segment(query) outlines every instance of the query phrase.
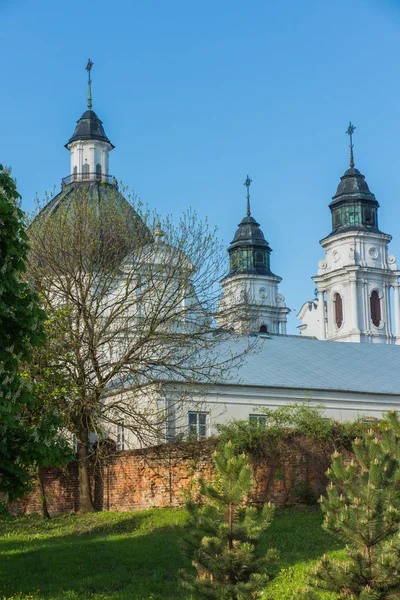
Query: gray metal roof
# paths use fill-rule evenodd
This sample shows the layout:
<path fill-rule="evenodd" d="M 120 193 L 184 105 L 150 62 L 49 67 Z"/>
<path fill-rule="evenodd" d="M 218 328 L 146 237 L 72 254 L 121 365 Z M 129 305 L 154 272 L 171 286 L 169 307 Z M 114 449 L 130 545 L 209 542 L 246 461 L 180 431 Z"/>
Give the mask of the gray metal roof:
<path fill-rule="evenodd" d="M 343 201 L 365 200 L 377 203 L 375 196 L 370 190 L 363 174 L 357 169 L 353 167 L 347 169 L 343 176 L 342 176 L 336 192 L 332 199 L 330 206 Z"/>
<path fill-rule="evenodd" d="M 78 121 L 73 134 L 65 146 L 66 148 L 71 143 L 78 140 L 97 140 L 107 142 L 113 149 L 113 146 L 105 133 L 102 122 L 93 110 L 86 110 Z"/>
<path fill-rule="evenodd" d="M 268 337 L 258 338 L 255 351 L 251 351 L 245 358 L 238 371 L 229 383 L 250 386 L 305 389 L 334 390 L 380 394 L 391 394 L 400 395 L 400 346 L 377 344 L 321 341 L 300 336 L 289 336 L 278 335 Z M 233 354 L 245 349 L 248 342 L 248 338 L 236 338 L 226 343 Z"/>

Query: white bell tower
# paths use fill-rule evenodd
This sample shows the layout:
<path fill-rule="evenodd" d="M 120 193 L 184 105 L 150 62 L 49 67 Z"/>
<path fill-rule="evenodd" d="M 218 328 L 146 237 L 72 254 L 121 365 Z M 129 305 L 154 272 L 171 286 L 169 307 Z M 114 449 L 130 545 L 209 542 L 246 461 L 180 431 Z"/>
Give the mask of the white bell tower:
<path fill-rule="evenodd" d="M 320 242 L 325 251 L 325 258 L 318 263 L 318 274 L 313 279 L 317 285 L 318 297 L 317 310 L 319 325 L 319 339 L 390 344 L 400 344 L 400 323 L 399 280 L 400 272 L 397 268 L 394 256 L 388 253 L 388 245 L 392 237 L 380 231 L 378 227 L 378 202 L 366 183 L 365 178 L 354 165 L 352 136 L 355 128 L 350 122 L 347 132 L 350 137 L 350 167 L 341 178 L 337 191 L 329 206 L 332 214 L 332 232 Z"/>
<path fill-rule="evenodd" d="M 286 307 L 284 296 L 278 292 L 278 285 L 281 281 L 281 277 L 274 275 L 270 269 L 270 255 L 272 251 L 257 222 L 251 215 L 249 189 L 251 182 L 248 175 L 245 184 L 247 191 L 247 213 L 239 225 L 233 240 L 228 250 L 230 261 L 230 270 L 228 274 L 221 282 L 225 294 L 220 302 L 216 318 L 218 326 L 233 330 L 238 333 L 246 334 L 253 333 L 261 333 L 286 334 L 287 315 L 291 310 Z"/>

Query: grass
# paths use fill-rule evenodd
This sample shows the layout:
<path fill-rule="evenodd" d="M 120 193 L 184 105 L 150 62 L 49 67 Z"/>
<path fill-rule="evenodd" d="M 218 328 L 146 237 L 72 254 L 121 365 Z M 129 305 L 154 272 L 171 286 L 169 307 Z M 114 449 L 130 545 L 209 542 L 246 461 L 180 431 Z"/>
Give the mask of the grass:
<path fill-rule="evenodd" d="M 0 521 L 0 599 L 25 600 L 29 598 L 42 600 L 191 600 L 180 588 L 178 573 L 180 568 L 190 568 L 190 562 L 180 553 L 179 542 L 187 518 L 184 510 L 154 509 L 135 513 L 98 513 L 86 516 L 68 515 L 46 521 L 38 516 L 23 517 L 12 521 Z M 291 600 L 296 598 L 296 588 L 302 584 L 306 568 L 324 553 L 340 553 L 340 547 L 321 528 L 322 516 L 318 510 L 278 510 L 275 519 L 263 540 L 264 548 L 275 547 L 280 551 L 279 574 L 266 591 L 264 600 Z"/>

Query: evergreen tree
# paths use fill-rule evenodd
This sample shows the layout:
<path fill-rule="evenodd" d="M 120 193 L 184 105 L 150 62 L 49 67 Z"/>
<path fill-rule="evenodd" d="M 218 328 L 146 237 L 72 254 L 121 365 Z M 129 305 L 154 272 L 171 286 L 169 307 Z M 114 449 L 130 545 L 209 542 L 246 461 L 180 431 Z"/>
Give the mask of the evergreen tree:
<path fill-rule="evenodd" d="M 393 412 L 388 415 L 383 432 L 378 438 L 374 431 L 370 431 L 364 438 L 355 440 L 353 444 L 354 459 L 347 465 L 339 453 L 333 454 L 331 467 L 327 473 L 330 482 L 327 492 L 327 497 L 320 500 L 322 509 L 325 514 L 324 527 L 327 531 L 337 536 L 346 543 L 346 559 L 342 561 L 333 560 L 324 555 L 309 578 L 309 589 L 306 594 L 307 600 L 321 597 L 315 594 L 315 590 L 323 590 L 337 593 L 336 599 L 345 600 L 378 600 L 400 598 L 400 451 L 400 422 L 397 413 Z"/>
<path fill-rule="evenodd" d="M 252 475 L 244 454 L 236 456 L 232 443 L 228 442 L 225 446 L 223 452 L 215 452 L 213 458 L 217 474 L 211 484 L 200 479 L 200 503 L 188 502 L 187 507 L 190 517 L 187 534 L 184 540 L 184 548 L 197 572 L 195 576 L 182 571 L 183 584 L 192 594 L 193 598 L 212 600 L 246 600 L 260 597 L 265 584 L 269 579 L 271 564 L 276 558 L 276 550 L 270 550 L 261 558 L 257 551 L 257 543 L 262 533 L 270 524 L 273 514 L 273 507 L 268 503 L 260 510 L 245 504 L 253 485 Z"/>
<path fill-rule="evenodd" d="M 28 251 L 28 243 L 23 220 L 23 214 L 18 204 L 20 198 L 13 180 L 7 171 L 0 164 L 0 402 L 0 490 L 11 500 L 23 493 L 30 479 L 30 468 L 37 458 L 43 454 L 43 438 L 36 429 L 29 426 L 27 414 L 35 405 L 34 397 L 20 371 L 21 364 L 31 359 L 32 350 L 42 344 L 44 337 L 43 326 L 45 315 L 38 306 L 37 297 L 23 279 Z"/>

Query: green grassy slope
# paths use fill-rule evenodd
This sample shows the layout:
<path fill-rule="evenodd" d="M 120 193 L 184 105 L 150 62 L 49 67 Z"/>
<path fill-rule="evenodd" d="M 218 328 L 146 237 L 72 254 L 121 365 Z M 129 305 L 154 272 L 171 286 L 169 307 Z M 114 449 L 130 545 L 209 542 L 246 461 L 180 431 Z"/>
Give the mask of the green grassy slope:
<path fill-rule="evenodd" d="M 40 600 L 191 600 L 180 588 L 178 572 L 181 567 L 189 568 L 190 564 L 182 555 L 179 548 L 179 539 L 186 521 L 186 513 L 182 510 L 165 509 L 131 513 L 99 513 L 82 517 L 74 515 L 59 517 L 46 521 L 36 516 L 21 518 L 10 522 L 0 521 L 0 598 L 18 600 L 30 598 Z M 266 591 L 265 600 L 290 600 L 296 598 L 295 591 L 302 580 L 306 566 L 326 552 L 338 552 L 338 546 L 321 528 L 322 517 L 318 511 L 302 510 L 279 510 L 263 541 L 265 548 L 276 547 L 280 550 L 279 574 Z"/>

